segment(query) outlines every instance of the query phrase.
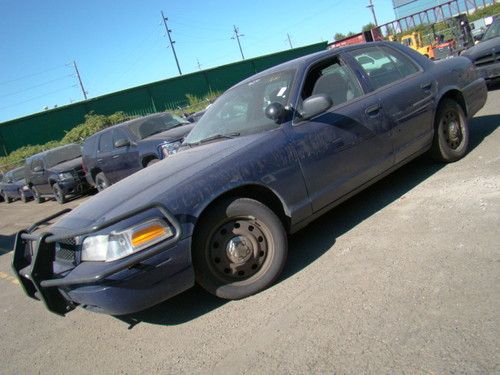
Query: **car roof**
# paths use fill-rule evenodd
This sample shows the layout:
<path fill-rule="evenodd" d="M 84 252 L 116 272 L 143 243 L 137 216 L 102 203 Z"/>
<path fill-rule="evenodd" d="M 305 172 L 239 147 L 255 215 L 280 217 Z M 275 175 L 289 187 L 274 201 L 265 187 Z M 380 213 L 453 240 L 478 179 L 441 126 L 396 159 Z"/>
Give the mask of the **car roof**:
<path fill-rule="evenodd" d="M 62 149 L 66 148 L 70 146 L 76 146 L 74 145 L 81 147 L 81 146 L 75 143 L 69 143 L 71 144 L 67 144 L 50 149 L 42 152 L 38 153 L 26 158 L 26 161 L 29 161 L 36 158 L 42 158 L 47 155 Z"/>
<path fill-rule="evenodd" d="M 160 113 L 156 113 L 131 119 L 108 127 L 88 137 L 88 139 L 96 137 L 110 130 L 125 127 L 135 122 L 142 121 L 153 118 L 160 118 L 166 115 L 173 115 L 173 113 L 169 112 L 158 112 Z"/>
<path fill-rule="evenodd" d="M 332 57 L 341 53 L 366 47 L 369 47 L 385 45 L 391 45 L 391 42 L 381 41 L 338 47 L 317 52 L 294 59 L 275 66 L 258 73 L 240 82 L 233 87 L 237 86 L 241 84 L 246 84 L 266 75 L 281 71 L 297 69 L 302 66 L 307 65 L 325 57 L 331 56 Z"/>

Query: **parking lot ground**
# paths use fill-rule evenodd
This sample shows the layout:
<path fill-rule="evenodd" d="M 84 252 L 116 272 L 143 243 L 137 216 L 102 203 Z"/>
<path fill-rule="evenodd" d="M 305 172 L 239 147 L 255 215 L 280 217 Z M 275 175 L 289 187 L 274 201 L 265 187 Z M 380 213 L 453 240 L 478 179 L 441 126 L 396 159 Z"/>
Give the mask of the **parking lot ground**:
<path fill-rule="evenodd" d="M 237 373 L 499 373 L 500 277 L 500 94 L 498 90 L 490 93 L 487 105 L 471 123 L 471 151 L 462 161 L 447 165 L 436 165 L 424 159 L 414 161 L 324 216 L 290 238 L 289 258 L 283 275 L 273 287 L 248 299 L 228 302 L 217 299 L 195 288 L 142 313 L 120 318 L 94 314 L 77 309 L 64 318 L 48 313 L 40 303 L 25 297 L 10 272 L 11 252 L 0 256 L 0 347 L 3 374 L 41 373 Z M 0 204 L 1 236 L 8 236 L 21 227 L 60 208 L 50 203 L 40 205 Z"/>

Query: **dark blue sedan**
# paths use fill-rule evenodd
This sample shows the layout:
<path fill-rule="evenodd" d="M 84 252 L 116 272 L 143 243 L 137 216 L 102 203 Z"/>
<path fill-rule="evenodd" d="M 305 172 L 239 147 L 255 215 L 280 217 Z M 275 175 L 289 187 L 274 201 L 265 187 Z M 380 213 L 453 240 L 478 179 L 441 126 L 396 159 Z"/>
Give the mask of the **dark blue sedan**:
<path fill-rule="evenodd" d="M 26 184 L 25 173 L 25 167 L 19 167 L 8 172 L 4 175 L 0 184 L 0 194 L 3 198 L 6 203 L 10 203 L 14 200 L 19 199 L 26 203 L 29 200 L 33 198 L 32 192 Z"/>
<path fill-rule="evenodd" d="M 210 107 L 187 137 L 180 152 L 117 183 L 65 215 L 46 232 L 36 234 L 38 223 L 17 235 L 13 266 L 27 294 L 44 301 L 49 310 L 61 315 L 77 306 L 110 314 L 126 314 L 152 306 L 193 286 L 196 282 L 209 292 L 226 299 L 244 298 L 271 286 L 283 269 L 287 255 L 287 235 L 302 228 L 327 211 L 416 157 L 428 152 L 438 162 L 454 162 L 466 154 L 469 142 L 468 120 L 484 105 L 487 97 L 486 85 L 469 59 L 459 57 L 435 63 L 414 51 L 398 44 L 379 42 L 330 50 L 299 58 L 250 77 L 227 91 Z"/>

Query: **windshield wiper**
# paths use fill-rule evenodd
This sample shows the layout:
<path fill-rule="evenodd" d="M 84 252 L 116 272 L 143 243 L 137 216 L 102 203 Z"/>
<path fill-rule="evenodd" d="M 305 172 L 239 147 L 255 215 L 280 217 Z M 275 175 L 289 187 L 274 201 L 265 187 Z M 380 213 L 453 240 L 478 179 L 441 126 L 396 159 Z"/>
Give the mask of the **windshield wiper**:
<path fill-rule="evenodd" d="M 219 133 L 215 134 L 200 140 L 196 142 L 191 143 L 187 143 L 188 146 L 198 145 L 215 140 L 220 139 L 231 139 L 240 135 L 240 133 L 238 132 L 233 132 L 231 133 L 227 133 L 223 134 Z"/>

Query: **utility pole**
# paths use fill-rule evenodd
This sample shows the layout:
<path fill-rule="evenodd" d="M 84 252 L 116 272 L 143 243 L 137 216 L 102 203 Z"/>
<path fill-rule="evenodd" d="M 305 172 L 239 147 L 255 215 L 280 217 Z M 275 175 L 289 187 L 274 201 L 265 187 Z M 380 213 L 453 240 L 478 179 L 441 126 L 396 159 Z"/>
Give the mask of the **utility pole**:
<path fill-rule="evenodd" d="M 199 59 L 197 59 L 197 65 L 199 70 L 201 70 L 201 65 L 199 61 Z"/>
<path fill-rule="evenodd" d="M 175 41 L 172 41 L 171 37 L 170 33 L 171 35 L 172 30 L 169 29 L 167 25 L 168 18 L 164 16 L 164 14 L 162 10 L 161 12 L 162 18 L 164 23 L 167 34 L 173 53 L 176 63 L 179 73 L 179 75 L 183 75 L 182 74 L 178 60 L 174 47 Z"/>
<path fill-rule="evenodd" d="M 370 8 L 372 13 L 375 25 L 378 26 L 378 24 L 376 16 L 374 7 L 376 7 L 373 4 L 372 0 L 369 0 L 369 5 L 367 5 L 367 8 Z"/>
<path fill-rule="evenodd" d="M 234 36 L 230 38 L 232 39 L 236 39 L 237 40 L 241 55 L 243 60 L 245 59 L 243 53 L 241 45 L 240 40 L 239 38 L 244 36 L 244 34 L 239 34 L 239 28 L 238 28 L 234 25 L 233 24 L 234 32 Z"/>
<path fill-rule="evenodd" d="M 75 70 L 79 83 L 80 86 L 85 100 L 87 100 L 87 93 L 84 88 L 82 80 L 80 75 L 79 72 L 77 65 L 75 61 L 73 61 L 73 66 Z"/>
<path fill-rule="evenodd" d="M 289 33 L 287 33 L 287 36 L 290 47 L 290 49 L 294 49 L 293 48 L 291 40 Z"/>

